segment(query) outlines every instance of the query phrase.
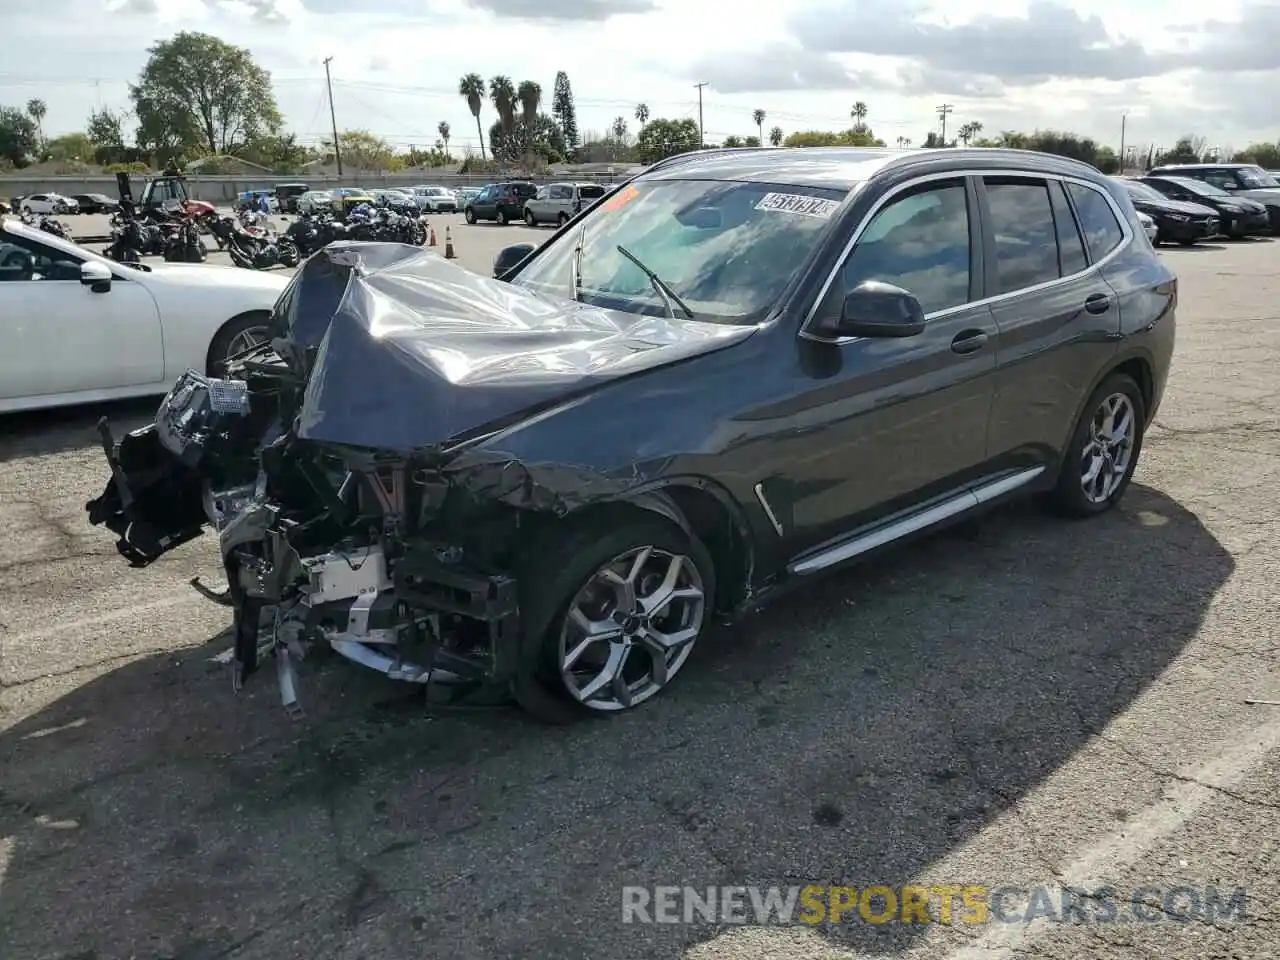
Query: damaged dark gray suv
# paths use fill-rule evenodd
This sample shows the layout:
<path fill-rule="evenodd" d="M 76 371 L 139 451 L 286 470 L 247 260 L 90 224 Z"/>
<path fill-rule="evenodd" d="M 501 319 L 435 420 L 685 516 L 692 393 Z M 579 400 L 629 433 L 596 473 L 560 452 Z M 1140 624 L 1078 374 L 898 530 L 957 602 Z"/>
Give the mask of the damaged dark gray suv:
<path fill-rule="evenodd" d="M 237 682 L 274 654 L 285 703 L 296 703 L 294 660 L 318 644 L 404 682 L 500 685 L 545 719 L 621 711 L 650 699 L 675 678 L 712 620 L 733 618 L 821 572 L 1018 495 L 1038 493 L 1064 514 L 1085 518 L 1106 511 L 1124 494 L 1163 391 L 1175 340 L 1176 278 L 1151 249 L 1126 193 L 1091 167 L 1065 159 L 1017 151 L 800 149 L 701 152 L 657 164 L 569 222 L 538 248 L 514 246 L 498 257 L 499 280 L 478 276 L 431 252 L 396 244 L 335 243 L 308 260 L 276 304 L 270 339 L 231 360 L 221 380 L 188 373 L 162 402 L 155 424 L 116 440 L 101 426 L 112 476 L 88 513 L 117 534 L 120 553 L 140 567 L 211 526 L 217 531 L 229 589 L 208 595 L 234 609 Z"/>

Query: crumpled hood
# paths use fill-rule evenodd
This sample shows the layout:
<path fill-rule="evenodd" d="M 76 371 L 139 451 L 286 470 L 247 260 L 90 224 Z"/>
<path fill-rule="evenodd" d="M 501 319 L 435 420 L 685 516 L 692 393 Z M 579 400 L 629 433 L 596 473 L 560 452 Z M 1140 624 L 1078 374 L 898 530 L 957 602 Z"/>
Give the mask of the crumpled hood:
<path fill-rule="evenodd" d="M 277 321 L 294 347 L 317 349 L 297 424 L 300 438 L 405 452 L 438 444 L 485 427 L 503 423 L 590 390 L 609 381 L 741 342 L 753 334 L 756 328 L 635 315 L 544 296 L 469 271 L 435 253 L 396 243 L 334 242 L 307 261 L 277 305 Z"/>

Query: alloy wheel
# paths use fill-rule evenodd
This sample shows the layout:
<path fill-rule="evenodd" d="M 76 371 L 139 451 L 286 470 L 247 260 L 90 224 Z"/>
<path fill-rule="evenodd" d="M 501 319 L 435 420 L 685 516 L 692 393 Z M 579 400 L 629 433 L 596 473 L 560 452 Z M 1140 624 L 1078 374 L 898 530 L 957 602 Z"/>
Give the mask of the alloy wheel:
<path fill-rule="evenodd" d="M 251 326 L 243 329 L 230 339 L 224 359 L 226 361 L 243 354 L 253 347 L 265 342 L 269 339 L 267 326 Z"/>
<path fill-rule="evenodd" d="M 559 672 L 567 692 L 587 709 L 615 713 L 638 705 L 663 690 L 685 664 L 701 631 L 707 608 L 702 576 L 691 558 L 650 545 L 631 549 L 600 567 L 574 596 L 561 629 L 559 648 Z"/>
<path fill-rule="evenodd" d="M 1090 424 L 1089 433 L 1081 454 L 1081 485 L 1085 498 L 1092 504 L 1104 504 L 1122 484 L 1129 470 L 1137 434 L 1136 412 L 1132 400 L 1124 393 L 1118 392 L 1106 396 L 1096 409 Z"/>

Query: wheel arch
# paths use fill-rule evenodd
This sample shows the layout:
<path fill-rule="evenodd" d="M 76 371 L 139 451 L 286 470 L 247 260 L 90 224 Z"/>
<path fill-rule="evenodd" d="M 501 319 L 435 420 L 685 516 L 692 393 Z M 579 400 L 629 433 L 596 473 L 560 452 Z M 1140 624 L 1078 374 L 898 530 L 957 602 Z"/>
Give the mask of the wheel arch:
<path fill-rule="evenodd" d="M 660 516 L 701 540 L 710 555 L 715 568 L 716 592 L 714 607 L 719 612 L 729 612 L 741 604 L 749 593 L 754 574 L 755 547 L 745 512 L 734 496 L 718 482 L 698 476 L 682 476 L 667 478 L 638 488 L 619 498 L 596 502 L 575 510 L 563 519 L 567 522 L 605 521 L 621 511 L 640 510 Z"/>
<path fill-rule="evenodd" d="M 1150 424 L 1155 388 L 1155 378 L 1152 358 L 1144 349 L 1136 349 L 1115 355 L 1100 371 L 1080 398 L 1076 411 L 1068 426 L 1068 432 L 1058 452 L 1060 458 L 1065 458 L 1067 448 L 1080 420 L 1085 414 L 1087 405 L 1095 392 L 1107 378 L 1117 373 L 1127 374 L 1136 382 L 1142 395 L 1146 422 L 1144 428 Z M 1055 477 L 1063 464 L 1059 461 L 1058 470 L 1054 470 Z"/>

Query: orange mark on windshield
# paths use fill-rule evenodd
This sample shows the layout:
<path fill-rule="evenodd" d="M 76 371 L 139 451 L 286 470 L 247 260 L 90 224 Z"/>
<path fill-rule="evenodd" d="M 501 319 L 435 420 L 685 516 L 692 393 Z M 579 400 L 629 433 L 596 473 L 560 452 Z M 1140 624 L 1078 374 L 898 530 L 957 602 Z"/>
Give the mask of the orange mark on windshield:
<path fill-rule="evenodd" d="M 604 205 L 604 209 L 608 212 L 615 212 L 621 209 L 631 202 L 641 194 L 636 186 L 631 185 L 608 200 Z"/>

